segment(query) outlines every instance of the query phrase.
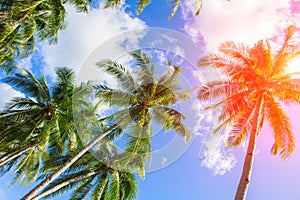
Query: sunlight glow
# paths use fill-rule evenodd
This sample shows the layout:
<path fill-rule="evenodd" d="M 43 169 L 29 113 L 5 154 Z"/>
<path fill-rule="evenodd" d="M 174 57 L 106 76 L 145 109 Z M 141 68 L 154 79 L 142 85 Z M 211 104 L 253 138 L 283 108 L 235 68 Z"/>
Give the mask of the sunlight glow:
<path fill-rule="evenodd" d="M 287 68 L 286 73 L 300 73 L 300 56 L 297 57 L 290 62 L 289 63 Z M 296 76 L 299 77 L 300 75 L 300 74 L 298 75 Z"/>

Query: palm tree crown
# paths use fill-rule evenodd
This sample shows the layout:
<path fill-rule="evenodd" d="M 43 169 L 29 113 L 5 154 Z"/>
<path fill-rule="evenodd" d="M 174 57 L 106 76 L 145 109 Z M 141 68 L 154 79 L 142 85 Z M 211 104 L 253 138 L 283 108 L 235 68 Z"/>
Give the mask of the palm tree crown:
<path fill-rule="evenodd" d="M 56 43 L 58 38 L 57 35 L 59 30 L 63 29 L 65 26 L 65 9 L 64 4 L 69 3 L 74 6 L 77 10 L 86 12 L 88 4 L 91 0 L 69 0 L 65 1 L 59 0 L 33 0 L 29 1 L 25 0 L 15 0 L 13 1 L 4 1 L 0 11 L 0 66 L 3 66 L 5 70 L 10 70 L 14 63 L 15 56 L 20 58 L 24 58 L 33 53 L 34 46 L 37 36 L 38 40 L 47 41 L 50 43 Z"/>
<path fill-rule="evenodd" d="M 132 73 L 125 69 L 122 65 L 110 60 L 106 60 L 96 63 L 99 67 L 116 78 L 120 87 L 117 89 L 110 88 L 103 84 L 96 84 L 94 87 L 96 91 L 96 97 L 104 104 L 109 104 L 116 112 L 107 118 L 120 125 L 118 126 L 127 130 L 127 146 L 122 154 L 117 157 L 115 165 L 122 168 L 129 166 L 140 169 L 141 176 L 144 176 L 144 165 L 147 158 L 151 153 L 151 124 L 154 118 L 165 130 L 172 129 L 181 135 L 187 140 L 191 137 L 187 128 L 180 121 L 185 118 L 181 113 L 170 107 L 190 96 L 189 95 L 190 91 L 178 92 L 174 92 L 178 89 L 176 85 L 177 76 L 181 73 L 181 68 L 170 63 L 166 72 L 159 77 L 155 76 L 154 71 L 155 65 L 147 54 L 141 51 L 135 51 L 130 54 L 136 59 L 137 67 Z"/>
<path fill-rule="evenodd" d="M 3 79 L 4 82 L 12 86 L 23 93 L 26 97 L 15 97 L 8 103 L 5 110 L 0 113 L 0 123 L 6 126 L 1 130 L 0 158 L 1 160 L 0 164 L 2 173 L 6 172 L 15 166 L 15 172 L 16 176 L 15 181 L 19 181 L 23 180 L 24 184 L 34 181 L 37 177 L 44 160 L 52 154 L 63 155 L 70 151 L 78 148 L 78 137 L 75 131 L 75 126 L 73 121 L 72 104 L 72 95 L 76 90 L 74 84 L 74 72 L 67 68 L 58 68 L 56 71 L 57 79 L 54 83 L 52 88 L 49 87 L 45 77 L 37 78 L 27 70 L 18 67 L 13 74 Z"/>
<path fill-rule="evenodd" d="M 31 199 L 43 190 L 52 182 L 65 172 L 77 161 L 89 151 L 93 150 L 101 144 L 101 141 L 111 138 L 117 138 L 123 128 L 129 132 L 128 139 L 125 150 L 115 156 L 113 161 L 107 164 L 118 171 L 130 172 L 134 169 L 138 169 L 143 178 L 145 174 L 144 165 L 146 160 L 151 153 L 151 130 L 150 123 L 153 116 L 166 129 L 173 129 L 187 139 L 191 138 L 187 128 L 181 122 L 183 115 L 169 106 L 183 100 L 189 96 L 190 91 L 179 92 L 175 92 L 177 88 L 175 84 L 176 78 L 180 72 L 180 67 L 171 65 L 164 75 L 156 78 L 154 72 L 155 63 L 152 62 L 150 56 L 140 51 L 136 51 L 131 54 L 136 60 L 137 64 L 137 68 L 134 73 L 135 76 L 118 63 L 110 60 L 105 60 L 97 63 L 98 66 L 115 77 L 119 83 L 120 89 L 113 89 L 103 84 L 96 84 L 92 87 L 96 92 L 96 97 L 100 99 L 100 103 L 107 103 L 111 106 L 118 108 L 111 116 L 94 121 L 85 121 L 92 113 L 82 113 L 86 105 L 81 108 L 81 101 L 73 97 L 73 109 L 75 121 L 80 122 L 76 128 L 81 133 L 81 138 L 85 145 L 81 148 L 59 168 L 58 168 L 39 184 L 21 199 Z M 102 130 L 92 131 L 100 121 L 104 121 L 109 125 L 108 129 Z M 105 161 L 101 156 L 100 160 Z M 82 95 L 78 96 L 82 99 Z"/>
<path fill-rule="evenodd" d="M 293 25 L 286 29 L 283 44 L 279 50 L 272 54 L 270 42 L 262 40 L 255 44 L 252 48 L 232 42 L 226 42 L 220 45 L 218 49 L 219 53 L 213 53 L 199 61 L 200 66 L 212 65 L 221 70 L 224 80 L 220 81 L 211 82 L 201 87 L 198 97 L 203 100 L 207 100 L 211 98 L 218 98 L 224 95 L 224 99 L 208 108 L 214 108 L 222 106 L 222 111 L 219 117 L 221 124 L 215 131 L 231 126 L 230 136 L 228 137 L 227 144 L 230 147 L 237 146 L 250 137 L 243 173 L 240 184 L 244 181 L 243 188 L 239 188 L 237 194 L 236 199 L 244 199 L 249 180 L 255 145 L 256 137 L 259 134 L 265 119 L 269 121 L 274 133 L 274 143 L 271 149 L 272 154 L 276 155 L 278 154 L 283 158 L 288 158 L 295 149 L 295 138 L 293 134 L 290 121 L 283 109 L 281 103 L 292 104 L 296 104 L 300 103 L 300 79 L 293 77 L 294 74 L 286 74 L 286 69 L 290 61 L 300 54 L 299 46 L 292 43 L 292 39 L 296 29 Z M 244 189 L 244 193 L 240 191 Z"/>

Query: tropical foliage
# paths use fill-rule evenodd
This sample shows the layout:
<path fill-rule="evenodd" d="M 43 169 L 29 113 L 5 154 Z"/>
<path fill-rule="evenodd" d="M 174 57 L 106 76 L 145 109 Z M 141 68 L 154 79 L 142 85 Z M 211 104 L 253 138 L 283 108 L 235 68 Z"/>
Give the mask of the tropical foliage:
<path fill-rule="evenodd" d="M 142 51 L 135 51 L 130 54 L 134 59 L 133 70 L 129 70 L 119 63 L 112 60 L 102 60 L 96 64 L 102 71 L 112 77 L 111 81 L 115 81 L 117 86 L 113 87 L 106 83 L 85 83 L 75 86 L 75 75 L 72 69 L 64 67 L 55 69 L 56 79 L 50 83 L 45 76 L 37 77 L 28 70 L 17 66 L 15 61 L 32 55 L 37 40 L 53 44 L 57 43 L 59 30 L 65 29 L 66 5 L 70 4 L 79 12 L 87 12 L 91 0 L 0 0 L 0 68 L 9 71 L 1 81 L 23 94 L 21 96 L 12 98 L 0 112 L 0 176 L 13 171 L 13 183 L 20 183 L 23 187 L 34 182 L 38 184 L 24 196 L 22 200 L 48 199 L 70 192 L 70 199 L 115 200 L 131 200 L 137 197 L 137 188 L 136 171 L 143 179 L 146 175 L 145 168 L 146 162 L 151 156 L 153 148 L 151 140 L 154 122 L 166 130 L 173 130 L 187 141 L 191 135 L 188 129 L 182 122 L 185 118 L 182 113 L 176 110 L 176 105 L 190 96 L 191 91 L 181 91 L 177 83 L 182 68 L 169 62 L 166 71 L 160 75 L 156 69 L 157 65 L 148 54 Z M 288 73 L 287 68 L 292 60 L 300 54 L 300 47 L 294 40 L 296 26 L 288 26 L 281 47 L 275 50 L 269 40 L 261 40 L 252 46 L 248 46 L 230 41 L 222 43 L 216 53 L 212 53 L 198 61 L 200 67 L 212 66 L 220 71 L 222 80 L 210 82 L 200 87 L 198 95 L 199 100 L 206 101 L 217 99 L 217 103 L 212 104 L 205 109 L 220 109 L 219 124 L 214 133 L 224 130 L 230 130 L 227 140 L 227 147 L 232 148 L 248 142 L 242 173 L 234 200 L 245 200 L 250 181 L 257 138 L 267 120 L 273 130 L 274 142 L 270 152 L 286 160 L 295 150 L 295 138 L 290 120 L 284 110 L 284 105 L 298 105 L 300 101 L 300 73 Z M 149 0 L 136 0 L 136 13 L 140 14 L 153 1 Z M 182 0 L 169 0 L 173 7 L 168 19 L 173 18 L 181 5 Z M 121 0 L 104 0 L 104 8 L 116 7 L 125 2 Z M 194 0 L 195 16 L 199 15 L 202 8 L 202 0 Z M 103 116 L 98 113 L 100 105 L 108 106 L 110 111 L 108 116 Z M 117 141 L 125 146 L 121 152 L 116 146 Z"/>
<path fill-rule="evenodd" d="M 136 51 L 131 54 L 136 60 L 138 68 L 131 74 L 121 65 L 110 60 L 99 62 L 98 66 L 110 74 L 115 76 L 120 84 L 121 89 L 116 89 L 110 88 L 105 85 L 101 84 L 96 85 L 97 96 L 102 104 L 107 104 L 119 108 L 117 112 L 112 115 L 114 121 L 120 122 L 124 119 L 131 119 L 127 123 L 122 122 L 122 127 L 128 129 L 127 140 L 127 148 L 125 148 L 125 152 L 120 155 L 117 159 L 119 163 L 119 167 L 126 166 L 133 166 L 140 169 L 140 174 L 144 177 L 144 164 L 147 158 L 151 153 L 151 124 L 154 118 L 165 130 L 173 129 L 188 140 L 190 136 L 188 129 L 181 123 L 181 119 L 184 119 L 184 115 L 168 106 L 174 105 L 188 97 L 191 91 L 176 92 L 178 89 L 176 85 L 177 76 L 181 73 L 181 68 L 173 65 L 169 62 L 168 70 L 158 78 L 155 77 L 154 70 L 155 64 L 151 62 L 151 58 L 145 53 L 141 51 Z"/>
<path fill-rule="evenodd" d="M 137 14 L 141 14 L 146 7 L 146 6 L 152 2 L 152 0 L 137 0 L 137 6 L 136 10 Z M 172 0 L 168 1 L 170 3 L 174 6 L 173 7 L 172 11 L 169 16 L 169 20 L 170 18 L 171 20 L 176 13 L 182 1 L 183 0 Z M 105 8 L 114 7 L 115 7 L 119 5 L 124 1 L 120 0 L 106 0 L 105 3 Z M 202 0 L 195 0 L 194 5 L 196 9 L 195 15 L 198 16 L 202 8 Z"/>
<path fill-rule="evenodd" d="M 88 151 L 105 147 L 105 141 L 115 141 L 126 129 L 127 137 L 127 142 L 125 150 L 119 153 L 106 151 L 104 158 L 113 157 L 111 162 L 107 164 L 107 159 L 92 163 L 99 166 L 103 163 L 116 170 L 113 171 L 107 168 L 100 173 L 100 168 L 96 170 L 93 166 L 81 166 L 82 173 L 90 169 L 92 174 L 89 179 L 76 177 L 76 183 L 83 181 L 95 181 L 92 177 L 98 176 L 100 185 L 103 176 L 98 174 L 108 173 L 111 181 L 106 188 L 112 188 L 117 179 L 122 186 L 123 177 L 126 183 L 133 181 L 133 177 L 128 174 L 138 169 L 141 176 L 145 176 L 144 165 L 152 150 L 151 143 L 151 124 L 154 119 L 167 130 L 172 129 L 189 140 L 190 135 L 189 130 L 180 122 L 185 116 L 171 107 L 189 96 L 190 91 L 177 92 L 176 80 L 181 71 L 180 67 L 169 64 L 167 71 L 157 78 L 154 73 L 155 65 L 147 54 L 140 51 L 136 51 L 131 54 L 136 60 L 136 70 L 132 73 L 118 63 L 110 60 L 101 61 L 97 65 L 106 72 L 114 76 L 118 82 L 120 87 L 116 89 L 110 88 L 104 84 L 83 85 L 78 88 L 73 85 L 73 72 L 65 68 L 57 70 L 58 78 L 53 87 L 51 93 L 45 78 L 36 78 L 28 71 L 20 68 L 13 74 L 3 80 L 24 93 L 25 97 L 13 99 L 8 105 L 6 110 L 1 113 L 1 121 L 9 126 L 2 132 L 1 158 L 3 171 L 7 173 L 17 162 L 16 172 L 17 176 L 16 180 L 25 180 L 25 184 L 34 180 L 38 177 L 41 182 L 26 195 L 22 199 L 32 199 L 37 195 L 41 195 L 62 182 L 73 180 L 75 175 L 84 176 L 74 169 L 88 153 Z M 115 112 L 110 117 L 100 118 L 95 112 L 98 104 L 108 103 Z M 100 102 L 92 106 L 88 101 L 93 91 L 95 96 Z M 126 197 L 134 194 L 125 194 L 120 185 L 119 195 Z M 72 119 L 73 115 L 81 119 L 76 121 L 77 129 Z M 84 131 L 80 135 L 84 145 L 78 139 L 77 131 Z M 74 195 L 81 194 L 82 187 L 76 189 Z M 62 163 L 51 166 L 56 160 Z M 17 135 L 13 134 L 15 130 L 21 132 Z M 103 124 L 108 127 L 103 130 Z"/>
<path fill-rule="evenodd" d="M 271 149 L 271 153 L 275 155 L 279 154 L 284 159 L 288 158 L 295 149 L 295 138 L 293 134 L 290 121 L 283 108 L 282 104 L 300 104 L 300 79 L 293 76 L 296 74 L 289 74 L 285 73 L 288 65 L 290 61 L 300 54 L 300 46 L 293 43 L 293 36 L 296 30 L 295 26 L 289 26 L 285 32 L 285 37 L 281 48 L 277 51 L 272 52 L 271 45 L 268 40 L 262 40 L 258 42 L 251 48 L 242 44 L 237 44 L 231 41 L 223 43 L 219 46 L 218 53 L 213 53 L 199 61 L 200 66 L 212 65 L 220 70 L 223 77 L 222 81 L 211 82 L 201 87 L 198 97 L 201 100 L 208 100 L 212 98 L 223 98 L 218 102 L 208 108 L 214 108 L 221 107 L 222 111 L 219 117 L 221 124 L 216 130 L 216 132 L 224 128 L 232 127 L 227 142 L 228 147 L 234 147 L 239 145 L 249 137 L 248 147 L 245 159 L 243 171 L 237 191 L 235 199 L 238 200 L 245 199 L 250 179 L 256 141 L 256 137 L 260 132 L 265 120 L 269 121 L 274 133 L 274 143 Z"/>
<path fill-rule="evenodd" d="M 4 82 L 12 86 L 17 90 L 23 93 L 24 97 L 15 97 L 6 105 L 6 109 L 0 113 L 0 122 L 3 127 L 0 134 L 1 141 L 0 146 L 0 161 L 1 173 L 3 174 L 11 169 L 14 169 L 15 177 L 15 181 L 21 182 L 25 185 L 36 180 L 44 160 L 48 159 L 51 154 L 59 155 L 63 155 L 78 148 L 78 143 L 79 139 L 75 131 L 75 125 L 73 121 L 72 104 L 72 99 L 73 93 L 76 94 L 79 89 L 76 89 L 74 85 L 74 72 L 67 68 L 56 68 L 57 79 L 54 83 L 52 88 L 49 87 L 45 77 L 37 78 L 30 72 L 22 68 L 16 68 L 12 74 L 3 79 Z"/>
<path fill-rule="evenodd" d="M 78 11 L 83 12 L 81 11 L 87 12 L 88 6 L 90 0 L 69 0 L 65 1 L 57 0 L 15 0 L 13 1 L 1 1 L 0 18 L 0 66 L 3 66 L 5 70 L 10 70 L 13 65 L 14 67 L 15 57 L 22 58 L 26 57 L 32 54 L 33 52 L 36 39 L 49 42 L 51 44 L 56 43 L 58 38 L 58 31 L 65 27 L 65 15 L 66 13 L 64 4 L 68 3 L 74 6 Z"/>
<path fill-rule="evenodd" d="M 114 157 L 118 156 L 117 148 L 111 142 L 111 138 L 105 139 L 98 143 L 99 152 L 86 153 L 63 173 L 60 177 L 47 186 L 41 193 L 32 199 L 48 198 L 58 196 L 72 189 L 73 191 L 70 199 L 76 199 L 80 200 L 85 199 L 90 199 L 94 200 L 103 199 L 113 199 L 117 200 L 119 199 L 130 200 L 135 199 L 137 191 L 137 184 L 135 175 L 128 169 L 125 171 L 116 170 L 113 164 Z M 44 168 L 44 173 L 43 177 L 47 177 L 52 171 L 61 167 L 72 155 L 70 152 L 68 155 L 55 157 L 47 161 L 47 167 Z M 102 129 L 108 129 L 102 126 Z"/>

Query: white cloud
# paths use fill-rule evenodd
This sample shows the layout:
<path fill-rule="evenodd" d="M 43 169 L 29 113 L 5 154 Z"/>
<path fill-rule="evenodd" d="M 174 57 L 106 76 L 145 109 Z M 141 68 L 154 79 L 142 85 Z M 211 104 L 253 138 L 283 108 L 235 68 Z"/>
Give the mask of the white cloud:
<path fill-rule="evenodd" d="M 31 70 L 32 66 L 31 61 L 32 56 L 29 56 L 29 57 L 21 59 L 17 61 L 17 65 L 22 67 L 28 70 Z"/>
<path fill-rule="evenodd" d="M 194 126 L 193 126 L 192 130 L 195 135 L 199 135 L 202 136 L 203 134 L 208 132 L 211 128 L 211 124 L 212 118 L 211 113 L 208 112 L 204 113 L 202 112 L 204 107 L 205 107 L 204 103 L 200 103 L 200 101 L 196 100 L 197 101 L 193 102 L 192 109 L 196 111 L 195 113 L 197 113 L 196 115 L 196 119 L 197 119 Z"/>
<path fill-rule="evenodd" d="M 195 0 L 190 0 L 185 2 L 183 9 L 183 17 L 185 20 L 185 31 L 195 39 L 199 41 L 199 35 L 203 36 L 208 48 L 213 49 L 217 47 L 221 43 L 228 40 L 232 40 L 248 44 L 252 44 L 258 41 L 258 40 L 273 36 L 277 32 L 285 28 L 288 23 L 292 23 L 293 19 L 290 13 L 289 6 L 289 0 L 283 0 L 274 2 L 273 0 L 255 1 L 251 0 L 231 1 L 222 0 L 206 1 L 203 2 L 203 7 L 199 16 L 197 17 L 192 16 L 193 10 L 192 2 Z"/>
<path fill-rule="evenodd" d="M 18 96 L 19 97 L 24 97 L 24 95 L 17 91 L 13 89 L 13 88 L 6 84 L 0 84 L 0 89 L 2 96 L 1 94 L 0 103 L 0 109 L 3 109 L 4 108 L 6 103 L 14 97 Z"/>
<path fill-rule="evenodd" d="M 44 45 L 43 48 L 44 60 L 46 64 L 44 71 L 46 74 L 54 76 L 54 68 L 56 67 L 65 66 L 73 68 L 77 73 L 84 62 L 93 51 L 101 44 L 116 35 L 125 31 L 132 30 L 137 30 L 145 27 L 146 26 L 143 21 L 132 17 L 124 11 L 124 7 L 113 9 L 99 9 L 90 11 L 88 14 L 75 12 L 73 8 L 67 7 L 67 28 L 59 33 L 59 41 L 57 45 Z M 136 41 L 134 37 L 137 37 L 138 33 L 135 35 L 124 35 L 128 38 L 127 43 L 121 44 L 123 49 L 120 53 L 124 52 L 124 48 L 129 45 L 131 45 Z M 114 46 L 106 48 L 105 52 L 116 51 L 115 47 Z"/>
<path fill-rule="evenodd" d="M 236 163 L 236 157 L 226 148 L 225 143 L 227 135 L 225 131 L 219 132 L 215 134 L 213 133 L 215 129 L 219 126 L 218 118 L 220 110 L 211 110 L 205 111 L 204 108 L 214 103 L 210 102 L 198 101 L 193 103 L 193 110 L 195 110 L 197 114 L 196 115 L 197 120 L 192 130 L 194 134 L 199 136 L 199 139 L 201 139 L 202 143 L 201 147 L 199 151 L 199 159 L 201 159 L 201 167 L 205 167 L 213 172 L 214 175 L 223 175 L 234 167 Z"/>
<path fill-rule="evenodd" d="M 218 133 L 219 134 L 208 134 L 203 142 L 201 149 L 199 153 L 199 157 L 202 161 L 200 166 L 205 167 L 213 171 L 214 175 L 223 175 L 234 167 L 237 161 L 235 156 L 233 154 L 229 153 L 229 151 L 225 146 L 225 142 L 227 137 L 226 134 L 222 134 Z"/>

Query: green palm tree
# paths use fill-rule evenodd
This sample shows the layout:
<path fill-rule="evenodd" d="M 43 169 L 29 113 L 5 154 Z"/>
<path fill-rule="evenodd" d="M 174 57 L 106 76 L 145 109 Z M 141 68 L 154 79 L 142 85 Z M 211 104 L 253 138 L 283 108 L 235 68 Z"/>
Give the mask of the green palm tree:
<path fill-rule="evenodd" d="M 212 65 L 220 70 L 225 80 L 219 81 L 211 82 L 201 87 L 198 98 L 202 100 L 208 100 L 211 98 L 223 98 L 220 102 L 210 106 L 209 108 L 216 108 L 221 106 L 222 111 L 219 117 L 221 124 L 216 130 L 216 132 L 223 128 L 232 127 L 227 142 L 228 147 L 234 147 L 239 145 L 249 137 L 248 145 L 242 175 L 237 190 L 235 200 L 241 200 L 245 199 L 250 180 L 257 136 L 260 132 L 265 120 L 269 121 L 274 133 L 274 143 L 271 151 L 273 155 L 279 154 L 283 158 L 288 158 L 295 148 L 295 139 L 292 130 L 290 120 L 284 111 L 281 103 L 290 104 L 300 104 L 300 79 L 292 76 L 295 74 L 289 74 L 285 73 L 286 68 L 291 60 L 300 54 L 299 46 L 292 44 L 292 39 L 296 29 L 293 25 L 286 29 L 283 44 L 279 50 L 272 53 L 269 42 L 262 40 L 255 44 L 252 48 L 232 42 L 225 42 L 219 46 L 219 53 L 213 53 L 206 58 L 201 59 L 198 64 L 202 66 Z"/>
<path fill-rule="evenodd" d="M 111 123 L 110 128 L 102 132 L 88 142 L 87 145 L 71 157 L 64 165 L 49 176 L 22 198 L 23 200 L 32 198 L 63 173 L 87 152 L 100 142 L 104 138 L 108 137 L 112 132 L 125 126 L 133 125 L 130 131 L 132 136 L 124 153 L 123 151 L 115 163 L 119 167 L 126 162 L 132 168 L 138 167 L 142 175 L 144 174 L 144 162 L 151 152 L 151 145 L 150 141 L 151 133 L 150 124 L 152 117 L 156 118 L 158 122 L 162 124 L 165 129 L 173 129 L 178 133 L 182 135 L 187 139 L 190 137 L 189 131 L 181 122 L 183 115 L 169 106 L 188 97 L 189 92 L 173 93 L 172 89 L 176 90 L 175 81 L 180 71 L 180 67 L 170 65 L 168 71 L 159 78 L 155 78 L 154 71 L 155 64 L 151 62 L 150 58 L 147 54 L 140 51 L 136 51 L 131 54 L 137 61 L 137 69 L 134 73 L 135 77 L 130 73 L 121 65 L 110 60 L 105 60 L 96 64 L 106 72 L 114 76 L 118 81 L 120 85 L 120 89 L 113 89 L 101 84 L 95 85 L 96 92 L 96 96 L 100 99 L 100 103 L 106 102 L 119 108 L 113 115 L 107 118 Z M 80 116 L 78 120 L 82 120 L 85 118 Z"/>
<path fill-rule="evenodd" d="M 1 138 L 0 151 L 0 165 L 2 174 L 8 171 L 15 166 L 15 181 L 22 181 L 26 184 L 35 180 L 39 173 L 39 169 L 43 165 L 43 161 L 51 154 L 62 155 L 77 148 L 79 139 L 75 131 L 75 125 L 73 121 L 72 102 L 73 93 L 79 90 L 74 87 L 74 72 L 67 68 L 60 68 L 56 69 L 57 79 L 52 88 L 49 88 L 45 77 L 37 78 L 27 70 L 18 67 L 15 73 L 3 79 L 4 82 L 12 86 L 23 93 L 27 97 L 15 97 L 8 103 L 5 110 L 0 113 L 0 122 L 5 126 L 0 133 Z"/>
<path fill-rule="evenodd" d="M 10 70 L 14 63 L 15 56 L 20 58 L 24 58 L 33 53 L 36 38 L 43 41 L 47 41 L 52 44 L 57 42 L 58 36 L 57 38 L 58 31 L 65 27 L 65 9 L 64 4 L 69 3 L 75 7 L 79 11 L 87 12 L 87 7 L 90 1 L 90 0 L 37 0 L 11 0 L 7 1 L 1 2 L 0 17 L 0 66 L 3 66 L 5 70 Z"/>
<path fill-rule="evenodd" d="M 130 200 L 135 199 L 137 191 L 137 183 L 133 171 L 129 172 L 131 170 L 123 171 L 115 169 L 114 162 L 115 158 L 118 154 L 117 149 L 110 141 L 116 138 L 106 138 L 96 145 L 99 147 L 98 152 L 86 153 L 78 160 L 65 172 L 57 179 L 46 187 L 41 193 L 33 198 L 33 200 L 37 200 L 43 198 L 53 197 L 62 194 L 67 191 L 73 190 L 70 199 L 76 199 L 80 200 L 85 199 L 103 199 L 120 200 L 118 199 Z M 47 163 L 46 171 L 50 172 L 50 171 L 60 167 L 73 155 L 70 154 L 63 157 L 51 158 Z M 94 130 L 96 131 L 103 130 L 104 126 L 98 127 Z M 95 158 L 95 154 L 98 154 L 97 158 Z M 43 176 L 48 176 L 45 172 Z M 101 159 L 99 159 L 99 155 L 101 155 Z"/>
<path fill-rule="evenodd" d="M 37 200 L 41 198 L 47 198 L 52 197 L 63 194 L 63 193 L 72 189 L 74 190 L 70 198 L 76 200 L 89 199 L 93 200 L 99 199 L 103 199 L 120 200 L 118 199 L 130 200 L 135 199 L 136 195 L 137 187 L 137 183 L 134 174 L 128 172 L 120 171 L 116 170 L 105 165 L 101 163 L 92 155 L 92 159 L 88 159 L 82 158 L 87 162 L 83 163 L 87 168 L 82 170 L 78 172 L 69 173 L 62 176 L 50 185 L 39 195 L 33 198 L 33 200 Z"/>
<path fill-rule="evenodd" d="M 151 3 L 153 1 L 151 0 L 137 0 L 137 8 L 136 10 L 137 14 L 141 14 L 147 5 Z M 167 1 L 169 2 L 173 5 L 173 9 L 170 15 L 169 16 L 169 20 L 173 18 L 173 17 L 176 13 L 180 5 L 182 0 L 170 0 L 172 1 Z M 115 7 L 119 5 L 124 1 L 121 0 L 107 0 L 105 3 L 105 8 Z M 200 12 L 202 8 L 202 0 L 195 0 L 194 5 L 196 8 L 195 16 L 199 15 Z"/>

